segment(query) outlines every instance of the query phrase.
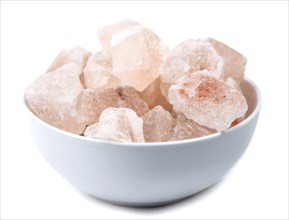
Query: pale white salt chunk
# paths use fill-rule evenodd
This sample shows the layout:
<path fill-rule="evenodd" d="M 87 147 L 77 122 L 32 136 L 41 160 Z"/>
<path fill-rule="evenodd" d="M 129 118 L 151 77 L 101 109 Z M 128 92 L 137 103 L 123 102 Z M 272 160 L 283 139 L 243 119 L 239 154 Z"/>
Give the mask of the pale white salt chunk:
<path fill-rule="evenodd" d="M 197 71 L 204 70 L 208 70 L 211 74 L 223 79 L 224 65 L 224 61 L 222 57 L 217 53 L 212 44 L 205 40 L 196 40 L 190 39 L 185 41 L 184 41 L 171 51 L 165 61 L 161 67 L 161 79 L 163 83 L 172 84 L 177 83 L 178 79 L 190 73 Z"/>
<path fill-rule="evenodd" d="M 159 106 L 156 106 L 143 116 L 142 117 L 143 121 L 143 125 L 144 135 L 146 142 L 159 142 L 168 141 L 171 135 L 171 133 L 173 129 L 173 124 L 174 120 L 170 113 L 171 112 L 166 111 L 162 106 L 158 105 Z"/>
<path fill-rule="evenodd" d="M 96 89 L 99 88 L 114 88 L 120 86 L 121 86 L 121 81 L 116 77 L 112 74 L 112 59 L 110 54 L 105 52 L 106 51 L 102 51 L 91 55 L 90 56 L 87 63 L 86 67 L 84 69 L 84 81 L 86 88 Z"/>
<path fill-rule="evenodd" d="M 177 115 L 176 124 L 171 135 L 170 141 L 181 140 L 190 139 L 205 136 L 216 132 L 215 130 L 202 126 L 198 124 L 192 120 L 188 119 L 181 113 Z"/>
<path fill-rule="evenodd" d="M 111 39 L 114 33 L 118 32 L 127 28 L 128 27 L 138 25 L 140 25 L 136 22 L 128 19 L 117 23 L 109 25 L 103 27 L 98 30 L 98 36 L 103 48 L 103 50 L 108 51 L 112 50 L 111 49 Z"/>
<path fill-rule="evenodd" d="M 92 125 L 87 127 L 84 133 L 84 135 L 88 137 L 106 140 L 116 141 L 123 142 L 144 142 L 143 129 L 143 120 L 137 116 L 135 112 L 128 108 L 106 108 L 101 114 L 98 122 Z"/>
<path fill-rule="evenodd" d="M 78 134 L 81 134 L 85 128 L 85 124 L 78 122 L 77 117 L 77 113 L 75 106 L 76 99 L 83 89 L 82 85 L 79 79 L 80 72 L 77 64 L 72 62 L 73 63 L 68 63 L 58 68 L 54 71 L 40 75 L 33 84 L 29 86 L 25 93 L 28 106 L 33 113 L 42 120 L 46 122 L 51 125 L 63 130 Z"/>
<path fill-rule="evenodd" d="M 143 100 L 135 89 L 131 87 L 117 87 L 119 88 L 99 89 L 86 89 L 78 96 L 76 106 L 78 113 L 78 121 L 87 125 L 90 125 L 98 121 L 99 117 L 104 109 L 111 107 L 122 107 L 129 108 L 133 110 L 140 116 L 141 116 L 150 110 L 146 102 Z"/>
<path fill-rule="evenodd" d="M 231 87 L 221 80 L 211 74 L 206 70 L 192 73 L 180 78 L 177 84 L 172 85 L 169 90 L 168 97 L 169 101 L 173 106 L 174 110 L 177 112 L 181 112 L 189 119 L 191 119 L 203 126 L 221 131 L 226 130 L 236 118 L 242 117 L 246 113 L 248 106 L 245 97 L 237 90 Z"/>
<path fill-rule="evenodd" d="M 91 53 L 82 48 L 78 46 L 68 49 L 62 50 L 54 60 L 46 72 L 51 72 L 64 65 L 72 62 L 76 64 L 77 64 L 77 68 L 79 68 L 79 74 L 81 74 L 83 69 L 87 62 L 88 58 L 89 57 Z"/>
<path fill-rule="evenodd" d="M 247 63 L 247 59 L 242 54 L 231 48 L 225 44 L 212 38 L 208 38 L 207 40 L 211 43 L 219 55 L 223 58 L 225 62 L 224 69 L 224 76 L 225 78 L 230 77 L 234 78 L 237 82 L 241 82 L 243 80 L 244 76 L 245 68 Z"/>
<path fill-rule="evenodd" d="M 160 38 L 156 35 L 150 29 L 140 26 L 132 26 L 119 32 L 115 33 L 112 38 L 113 45 L 112 52 L 113 74 L 118 78 L 126 85 L 134 87 L 138 91 L 142 91 L 156 79 L 157 79 L 160 73 L 160 66 L 162 63 L 165 55 L 167 51 L 167 48 Z"/>

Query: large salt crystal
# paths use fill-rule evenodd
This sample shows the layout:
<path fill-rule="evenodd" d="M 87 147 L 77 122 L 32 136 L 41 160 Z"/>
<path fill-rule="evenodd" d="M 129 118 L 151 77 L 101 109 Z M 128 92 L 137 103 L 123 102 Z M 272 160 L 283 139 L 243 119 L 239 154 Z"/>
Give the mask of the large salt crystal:
<path fill-rule="evenodd" d="M 167 100 L 165 96 L 161 93 L 161 81 L 159 76 L 158 78 L 151 83 L 147 88 L 140 93 L 140 95 L 148 105 L 151 108 L 156 107 L 154 106 L 160 105 L 166 109 L 166 110 L 170 111 L 172 110 L 172 106 L 171 105 Z"/>
<path fill-rule="evenodd" d="M 79 122 L 84 123 L 87 125 L 90 125 L 98 121 L 99 117 L 103 111 L 107 108 L 112 107 L 121 107 L 130 108 L 136 112 L 140 117 L 144 114 L 149 111 L 149 108 L 145 101 L 140 97 L 138 93 L 134 88 L 125 86 L 127 87 L 123 87 L 104 89 L 85 89 L 78 97 L 76 106 L 78 113 L 78 118 Z"/>
<path fill-rule="evenodd" d="M 143 121 L 143 125 L 144 135 L 146 142 L 159 142 L 168 141 L 170 137 L 173 127 L 173 122 L 174 122 L 173 118 L 170 113 L 170 112 L 166 111 L 162 106 L 158 105 L 152 109 L 142 117 Z"/>
<path fill-rule="evenodd" d="M 171 136 L 170 141 L 181 140 L 189 139 L 194 138 L 205 136 L 216 132 L 215 130 L 202 126 L 198 124 L 192 120 L 188 119 L 181 113 L 177 115 L 176 124 L 174 128 Z"/>
<path fill-rule="evenodd" d="M 246 113 L 248 106 L 245 97 L 237 90 L 231 87 L 221 80 L 214 76 L 206 70 L 192 73 L 180 78 L 177 84 L 172 85 L 169 90 L 168 97 L 169 101 L 173 106 L 174 110 L 177 112 L 182 112 L 189 119 L 191 119 L 203 126 L 221 131 L 226 130 L 236 118 L 242 117 Z"/>
<path fill-rule="evenodd" d="M 224 61 L 222 57 L 217 53 L 212 44 L 205 40 L 196 40 L 191 39 L 184 41 L 171 51 L 161 68 L 161 79 L 163 83 L 173 84 L 177 83 L 178 79 L 190 73 L 197 71 L 204 70 L 208 70 L 212 74 L 218 77 L 223 78 Z"/>
<path fill-rule="evenodd" d="M 72 62 L 76 64 L 77 64 L 77 68 L 79 68 L 79 74 L 81 74 L 83 69 L 87 62 L 88 58 L 89 57 L 91 53 L 82 48 L 78 46 L 75 47 L 70 49 L 62 50 L 54 60 L 46 72 L 51 72 L 64 65 Z"/>
<path fill-rule="evenodd" d="M 126 85 L 134 87 L 137 91 L 142 91 L 150 84 L 160 75 L 160 65 L 162 64 L 164 57 L 167 52 L 167 47 L 158 36 L 154 34 L 152 30 L 146 28 L 139 25 L 134 25 L 136 26 L 131 26 L 119 32 L 113 34 L 111 42 L 112 50 L 113 70 L 113 74 L 122 81 Z"/>
<path fill-rule="evenodd" d="M 112 74 L 112 59 L 110 54 L 105 52 L 106 51 L 103 51 L 90 55 L 86 66 L 84 69 L 84 82 L 86 87 L 89 88 L 93 89 L 100 88 L 114 88 L 120 86 L 121 84 L 120 80 Z"/>
<path fill-rule="evenodd" d="M 143 129 L 143 120 L 137 116 L 135 112 L 131 109 L 127 108 L 106 108 L 101 114 L 98 122 L 92 125 L 87 127 L 84 133 L 84 135 L 88 137 L 106 140 L 116 141 L 123 142 L 144 142 Z"/>
<path fill-rule="evenodd" d="M 79 79 L 80 71 L 77 64 L 72 62 L 73 63 L 68 63 L 59 68 L 54 71 L 40 75 L 33 84 L 29 86 L 25 93 L 28 106 L 33 113 L 42 120 L 60 129 L 71 132 L 77 134 L 81 134 L 85 128 L 85 124 L 78 122 L 77 117 L 77 113 L 75 107 L 75 102 L 78 95 L 82 92 L 83 88 Z"/>
<path fill-rule="evenodd" d="M 224 70 L 224 72 L 225 78 L 230 77 L 234 78 L 237 82 L 241 82 L 243 79 L 246 65 L 247 61 L 246 57 L 245 57 L 240 53 L 226 45 L 212 38 L 208 38 L 207 40 L 211 43 L 219 55 L 222 56 L 225 61 Z"/>
<path fill-rule="evenodd" d="M 114 33 L 118 32 L 127 28 L 128 27 L 138 25 L 140 25 L 136 22 L 128 19 L 117 23 L 109 25 L 103 27 L 98 30 L 98 36 L 103 48 L 103 50 L 108 51 L 112 50 L 111 49 L 111 39 Z"/>

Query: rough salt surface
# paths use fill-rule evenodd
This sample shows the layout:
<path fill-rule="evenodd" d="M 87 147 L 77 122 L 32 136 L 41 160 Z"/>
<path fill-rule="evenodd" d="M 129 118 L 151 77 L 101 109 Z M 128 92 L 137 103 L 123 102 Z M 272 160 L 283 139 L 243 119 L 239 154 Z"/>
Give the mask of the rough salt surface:
<path fill-rule="evenodd" d="M 172 111 L 172 105 L 168 102 L 166 98 L 161 92 L 161 81 L 159 76 L 158 78 L 151 83 L 145 90 L 140 93 L 140 95 L 148 105 L 151 108 L 156 107 L 154 106 L 160 105 L 164 108 L 169 111 Z"/>
<path fill-rule="evenodd" d="M 103 27 L 98 30 L 98 36 L 103 48 L 103 50 L 108 51 L 108 52 L 111 51 L 111 40 L 114 33 L 121 31 L 131 26 L 140 25 L 136 22 L 128 19 L 117 23 L 109 25 Z"/>
<path fill-rule="evenodd" d="M 214 75 L 222 78 L 224 70 L 224 61 L 222 57 L 217 53 L 212 44 L 205 40 L 196 40 L 191 39 L 184 41 L 171 51 L 161 68 L 161 79 L 163 83 L 173 84 L 177 83 L 178 79 L 190 73 L 197 71 L 203 70 L 207 70 Z"/>
<path fill-rule="evenodd" d="M 174 120 L 170 113 L 171 112 L 166 111 L 162 106 L 158 105 L 152 109 L 142 117 L 143 121 L 143 126 L 145 141 L 148 142 L 159 142 L 168 141 L 171 135 L 171 134 L 173 127 Z"/>
<path fill-rule="evenodd" d="M 51 72 L 64 65 L 72 62 L 76 64 L 77 64 L 77 68 L 79 68 L 79 74 L 81 74 L 83 69 L 87 62 L 88 58 L 89 57 L 91 53 L 82 48 L 78 46 L 77 46 L 70 49 L 62 50 L 54 60 L 46 72 Z"/>
<path fill-rule="evenodd" d="M 242 117 L 246 112 L 248 108 L 245 97 L 237 90 L 229 86 L 223 81 L 212 75 L 206 70 L 192 73 L 180 78 L 177 84 L 170 86 L 168 97 L 169 101 L 173 106 L 176 112 L 182 112 L 189 119 L 191 119 L 203 126 L 221 131 L 226 130 L 236 118 Z"/>
<path fill-rule="evenodd" d="M 141 116 L 150 110 L 146 102 L 140 97 L 138 93 L 134 88 L 126 86 L 127 87 L 122 87 L 106 89 L 86 89 L 78 96 L 77 105 L 76 103 L 78 114 L 78 120 L 82 123 L 86 123 L 84 124 L 90 125 L 98 121 L 99 117 L 103 111 L 107 108 L 112 107 L 121 107 L 130 108 L 136 112 L 140 116 Z"/>
<path fill-rule="evenodd" d="M 96 89 L 97 88 L 113 88 L 117 87 L 121 85 L 121 81 L 116 77 L 112 74 L 112 59 L 110 54 L 104 51 L 102 51 L 97 53 L 90 55 L 86 66 L 84 69 L 84 81 L 86 88 Z"/>
<path fill-rule="evenodd" d="M 224 76 L 225 78 L 230 77 L 234 78 L 236 81 L 240 82 L 243 80 L 245 69 L 247 63 L 247 59 L 242 54 L 231 48 L 225 44 L 216 40 L 212 38 L 208 38 L 207 40 L 211 43 L 219 55 L 225 60 L 224 71 Z"/>
<path fill-rule="evenodd" d="M 35 81 L 26 91 L 26 100 L 29 107 L 32 112 L 38 117 L 49 124 L 54 126 L 60 129 L 71 132 L 77 134 L 81 134 L 85 128 L 85 124 L 78 122 L 77 117 L 77 113 L 75 107 L 76 99 L 83 89 L 82 85 L 79 79 L 80 72 L 77 64 L 72 62 L 73 63 L 68 63 L 59 68 L 54 71 L 40 75 Z"/>
<path fill-rule="evenodd" d="M 172 132 L 171 136 L 170 141 L 182 140 L 200 137 L 208 135 L 216 132 L 215 130 L 202 126 L 198 124 L 192 120 L 188 119 L 181 113 L 177 115 L 176 124 Z"/>
<path fill-rule="evenodd" d="M 85 136 L 99 139 L 115 141 L 124 142 L 144 142 L 143 129 L 143 120 L 137 116 L 135 112 L 128 108 L 106 108 L 101 114 L 98 122 L 92 125 L 87 127 L 84 133 Z"/>
<path fill-rule="evenodd" d="M 160 65 L 162 64 L 164 57 L 167 52 L 167 48 L 160 38 L 156 35 L 150 29 L 143 27 L 139 25 L 134 25 L 136 26 L 131 26 L 121 31 L 114 34 L 111 41 L 112 50 L 113 70 L 113 74 L 123 82 L 127 85 L 134 87 L 137 91 L 142 91 L 157 78 L 160 74 Z"/>

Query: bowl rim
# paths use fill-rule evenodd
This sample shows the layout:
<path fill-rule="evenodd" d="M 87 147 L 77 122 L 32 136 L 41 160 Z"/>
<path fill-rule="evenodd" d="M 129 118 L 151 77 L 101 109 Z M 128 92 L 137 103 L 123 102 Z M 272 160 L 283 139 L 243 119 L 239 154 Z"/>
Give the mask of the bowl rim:
<path fill-rule="evenodd" d="M 189 139 L 173 141 L 161 142 L 122 142 L 106 140 L 98 139 L 79 135 L 60 129 L 49 124 L 37 117 L 28 107 L 26 100 L 25 95 L 27 88 L 25 89 L 24 94 L 24 104 L 26 112 L 30 117 L 38 123 L 47 128 L 57 133 L 71 138 L 75 138 L 81 141 L 85 141 L 98 144 L 115 145 L 119 146 L 134 147 L 157 147 L 155 146 L 165 147 L 173 145 L 199 143 L 197 142 L 207 141 L 211 140 L 223 135 L 227 135 L 236 131 L 243 128 L 250 121 L 260 112 L 261 104 L 261 94 L 259 89 L 257 85 L 249 78 L 245 77 L 244 81 L 248 82 L 254 89 L 256 93 L 256 105 L 254 109 L 250 115 L 238 124 L 224 131 L 215 133 L 201 137 Z"/>

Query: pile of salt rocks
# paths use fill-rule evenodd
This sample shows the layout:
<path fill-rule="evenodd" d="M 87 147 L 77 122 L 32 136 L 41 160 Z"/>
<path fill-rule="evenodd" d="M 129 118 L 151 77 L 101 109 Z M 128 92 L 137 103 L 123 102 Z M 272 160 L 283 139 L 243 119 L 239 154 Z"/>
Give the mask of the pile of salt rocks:
<path fill-rule="evenodd" d="M 93 54 L 80 47 L 64 50 L 58 55 L 46 72 L 38 77 L 26 90 L 26 100 L 29 108 L 37 117 L 51 125 L 66 131 L 93 138 L 124 142 L 159 142 L 189 139 L 207 135 L 217 132 L 224 131 L 244 118 L 248 108 L 246 100 L 239 86 L 243 79 L 247 59 L 241 54 L 224 44 L 214 39 L 197 40 L 189 39 L 181 43 L 177 47 L 170 51 L 161 39 L 150 29 L 130 20 L 126 20 L 119 23 L 103 27 L 98 30 L 98 36 L 102 46 L 102 50 Z"/>

